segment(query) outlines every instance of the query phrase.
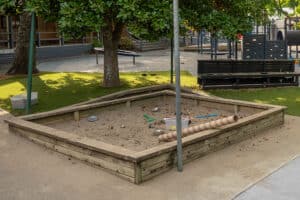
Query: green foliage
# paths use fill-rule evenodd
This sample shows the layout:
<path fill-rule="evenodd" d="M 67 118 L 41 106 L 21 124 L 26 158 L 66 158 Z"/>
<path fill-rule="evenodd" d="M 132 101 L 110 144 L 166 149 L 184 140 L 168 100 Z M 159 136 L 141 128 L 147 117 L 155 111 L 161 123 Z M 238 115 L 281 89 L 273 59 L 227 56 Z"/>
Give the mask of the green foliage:
<path fill-rule="evenodd" d="M 116 27 L 122 24 L 126 26 L 138 37 L 145 39 L 157 39 L 170 30 L 170 24 L 168 23 L 170 20 L 170 0 L 152 0 L 151 3 L 146 3 L 142 0 L 95 0 L 91 1 L 81 0 L 72 0 L 70 1 L 60 1 L 60 12 L 59 27 L 65 34 L 69 34 L 73 37 L 80 37 L 91 31 L 98 31 L 102 29 L 106 29 L 109 23 L 113 23 L 113 26 Z"/>
<path fill-rule="evenodd" d="M 192 27 L 196 30 L 200 30 L 207 27 L 207 22 L 208 24 L 209 20 L 207 17 L 213 10 L 212 3 L 212 1 L 208 0 L 181 0 L 180 3 L 180 7 L 181 11 L 180 14 L 183 19 L 187 22 L 188 26 Z"/>
<path fill-rule="evenodd" d="M 141 0 L 29 0 L 17 1 L 16 2 L 21 2 L 22 12 L 30 12 L 34 11 L 39 16 L 48 21 L 57 21 L 59 26 L 59 30 L 64 34 L 65 38 L 80 38 L 93 31 L 101 31 L 103 34 L 103 42 L 105 50 L 111 52 L 112 54 L 116 53 L 116 48 L 119 44 L 123 28 L 128 27 L 134 34 L 143 39 L 154 40 L 170 32 L 171 7 L 170 0 L 153 0 L 149 1 Z M 110 87 L 119 85 L 118 63 L 115 57 L 111 60 L 109 54 L 105 54 L 104 59 L 106 63 L 104 71 L 105 75 L 103 84 Z M 2 0 L 0 6 L 1 10 L 8 10 L 14 0 Z M 13 9 L 17 10 L 17 6 Z"/>
<path fill-rule="evenodd" d="M 4 14 L 13 15 L 18 15 L 24 12 L 35 12 L 40 16 L 44 18 L 44 20 L 49 21 L 55 21 L 59 18 L 59 14 L 60 6 L 59 0 L 22 0 L 24 1 L 16 0 L 1 0 L 0 3 L 0 13 Z"/>
<path fill-rule="evenodd" d="M 294 16 L 298 14 L 300 9 L 300 4 L 299 0 L 284 0 L 283 2 L 283 6 L 286 7 L 290 8 L 294 11 L 293 12 L 292 16 Z"/>
<path fill-rule="evenodd" d="M 300 22 L 296 23 L 296 30 L 300 30 L 300 23 L 298 23 Z"/>
<path fill-rule="evenodd" d="M 300 14 L 300 1 L 298 0 L 273 0 L 268 3 L 267 8 L 270 11 L 274 14 L 276 14 L 280 16 L 283 14 L 285 16 L 298 16 L 296 15 Z M 292 14 L 288 14 L 283 8 L 289 8 L 293 10 L 293 12 Z"/>
<path fill-rule="evenodd" d="M 69 36 L 73 38 L 80 38 L 84 36 L 88 33 L 94 31 L 99 31 L 100 27 L 104 25 L 103 14 L 100 9 L 94 7 L 90 5 L 89 1 L 61 1 L 61 5 L 60 16 L 61 16 L 58 22 L 60 29 L 67 37 Z"/>
<path fill-rule="evenodd" d="M 189 26 L 190 26 L 197 30 L 205 29 L 209 31 L 213 34 L 220 33 L 228 38 L 235 39 L 237 33 L 245 33 L 251 30 L 254 22 L 259 23 L 266 23 L 268 18 L 265 8 L 267 4 L 270 0 L 203 0 L 181 0 L 181 14 L 183 18 L 187 20 Z"/>
<path fill-rule="evenodd" d="M 99 40 L 98 39 L 94 39 L 92 42 L 92 46 L 95 47 L 103 47 L 103 43 Z"/>
<path fill-rule="evenodd" d="M 132 41 L 133 40 L 131 40 L 127 37 L 121 37 L 120 43 L 119 45 L 119 49 L 130 50 L 134 50 L 134 45 Z"/>
<path fill-rule="evenodd" d="M 36 12 L 38 16 L 42 17 L 45 21 L 57 21 L 60 29 L 64 33 L 66 37 L 75 38 L 80 38 L 90 32 L 94 31 L 98 31 L 107 27 L 109 19 L 116 26 L 119 24 L 123 24 L 127 26 L 134 35 L 143 39 L 154 40 L 168 33 L 171 29 L 170 25 L 172 15 L 171 8 L 171 0 L 153 0 L 147 3 L 143 0 L 92 0 L 88 1 L 84 0 L 70 0 L 66 1 L 62 0 L 28 0 L 24 1 L 10 0 L 0 0 L 0 13 L 10 13 L 14 14 L 26 11 L 32 11 Z"/>
<path fill-rule="evenodd" d="M 27 0 L 27 10 L 33 11 L 36 12 L 37 15 L 41 17 L 46 21 L 51 22 L 56 22 L 60 17 L 60 0 Z"/>
<path fill-rule="evenodd" d="M 127 25 L 130 31 L 135 35 L 140 38 L 150 40 L 156 40 L 163 36 L 167 36 L 172 29 L 171 24 L 172 26 L 172 9 L 170 0 L 153 0 L 146 4 L 144 0 L 136 0 L 137 4 L 131 9 L 133 10 L 131 19 L 129 17 L 130 22 Z M 121 13 L 126 13 L 129 12 L 125 10 Z"/>
<path fill-rule="evenodd" d="M 1 0 L 0 3 L 0 14 L 11 15 L 15 15 L 19 14 L 24 11 L 25 3 L 23 1 L 11 0 Z"/>

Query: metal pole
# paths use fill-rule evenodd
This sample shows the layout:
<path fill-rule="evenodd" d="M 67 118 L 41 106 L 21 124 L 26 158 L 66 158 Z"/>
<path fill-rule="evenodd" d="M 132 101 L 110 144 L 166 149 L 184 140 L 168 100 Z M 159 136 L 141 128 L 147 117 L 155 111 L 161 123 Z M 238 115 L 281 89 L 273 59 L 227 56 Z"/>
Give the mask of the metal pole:
<path fill-rule="evenodd" d="M 38 32 L 37 35 L 37 46 L 40 47 L 41 45 L 41 41 L 40 32 Z"/>
<path fill-rule="evenodd" d="M 201 54 L 203 54 L 203 38 L 204 40 L 203 33 L 203 29 L 201 29 L 201 34 L 200 47 L 201 50 L 200 51 Z"/>
<path fill-rule="evenodd" d="M 218 46 L 218 39 L 216 35 L 214 38 L 214 52 L 215 56 L 214 54 L 214 59 L 217 60 L 217 56 Z"/>
<path fill-rule="evenodd" d="M 8 16 L 8 32 L 9 36 L 8 34 L 9 38 L 9 48 L 12 49 L 13 47 L 13 34 L 12 21 L 12 17 L 10 16 Z"/>
<path fill-rule="evenodd" d="M 228 39 L 228 49 L 229 55 L 228 53 L 228 58 L 231 59 L 232 53 L 231 43 L 231 39 Z"/>
<path fill-rule="evenodd" d="M 235 45 L 235 58 L 237 61 L 238 57 L 238 41 L 236 38 Z"/>
<path fill-rule="evenodd" d="M 198 55 L 200 52 L 200 34 L 201 34 L 198 30 L 197 39 L 197 45 Z"/>
<path fill-rule="evenodd" d="M 178 0 L 173 0 L 173 6 L 174 34 L 174 60 L 176 75 L 176 121 L 177 141 L 177 169 L 180 173 L 183 169 L 182 154 L 182 134 L 181 113 L 181 97 L 180 76 L 180 62 L 179 41 L 179 19 L 178 4 Z"/>
<path fill-rule="evenodd" d="M 288 57 L 289 48 L 288 47 L 287 32 L 287 18 L 285 18 L 284 23 L 284 34 L 285 38 L 284 42 L 285 40 L 286 53 L 286 57 Z"/>
<path fill-rule="evenodd" d="M 170 65 L 171 63 L 170 78 L 170 83 L 173 84 L 174 82 L 174 38 L 172 33 L 171 40 L 171 50 L 170 54 L 171 52 L 171 56 L 170 63 L 171 61 Z"/>
<path fill-rule="evenodd" d="M 32 80 L 32 76 L 33 60 L 33 53 L 35 41 L 35 34 L 34 36 L 35 28 L 35 14 L 33 11 L 32 15 L 31 28 L 30 36 L 29 53 L 28 71 L 27 82 L 27 95 L 26 110 L 26 114 L 30 114 L 31 100 Z"/>
<path fill-rule="evenodd" d="M 213 37 L 211 33 L 210 34 L 210 41 L 211 45 L 210 46 L 211 56 L 211 60 L 213 60 L 213 55 L 214 49 L 213 48 L 214 44 L 213 41 Z"/>

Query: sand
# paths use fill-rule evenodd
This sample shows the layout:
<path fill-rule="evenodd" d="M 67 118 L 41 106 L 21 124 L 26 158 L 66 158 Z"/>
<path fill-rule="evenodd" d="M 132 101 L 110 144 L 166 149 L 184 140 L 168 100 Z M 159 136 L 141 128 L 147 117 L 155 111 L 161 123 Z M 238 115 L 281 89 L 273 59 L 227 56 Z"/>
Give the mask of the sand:
<path fill-rule="evenodd" d="M 168 99 L 164 101 L 160 98 L 155 98 L 139 102 L 135 102 L 129 107 L 122 105 L 110 107 L 96 111 L 90 114 L 98 116 L 98 120 L 94 122 L 89 122 L 86 117 L 81 118 L 78 122 L 73 120 L 57 122 L 53 124 L 49 124 L 48 126 L 68 132 L 102 141 L 103 142 L 119 146 L 136 151 L 141 151 L 159 145 L 158 137 L 153 134 L 155 130 L 160 129 L 166 133 L 170 131 L 167 129 L 163 119 L 167 117 L 175 117 L 175 104 L 174 99 Z M 190 119 L 190 126 L 199 124 L 224 117 L 234 115 L 233 111 L 229 111 L 206 107 L 199 105 L 197 105 L 195 101 L 183 99 L 182 102 L 182 117 Z M 194 116 L 210 114 L 214 113 L 218 115 L 217 117 L 212 117 L 205 119 L 198 119 Z M 144 113 L 156 119 L 155 123 L 148 123 L 144 117 Z M 238 113 L 240 117 L 245 117 L 255 113 Z M 153 108 L 158 108 L 159 111 L 153 113 Z"/>

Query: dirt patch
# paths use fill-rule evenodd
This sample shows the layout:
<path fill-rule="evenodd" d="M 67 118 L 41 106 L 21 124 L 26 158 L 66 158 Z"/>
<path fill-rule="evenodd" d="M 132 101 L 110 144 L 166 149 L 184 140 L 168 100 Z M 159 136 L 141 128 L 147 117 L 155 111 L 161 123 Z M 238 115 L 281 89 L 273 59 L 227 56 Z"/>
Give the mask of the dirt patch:
<path fill-rule="evenodd" d="M 125 148 L 136 151 L 140 151 L 159 145 L 157 136 L 153 136 L 153 132 L 158 129 L 168 132 L 163 119 L 167 117 L 175 117 L 175 103 L 174 98 L 169 98 L 165 100 L 161 98 L 155 98 L 139 102 L 134 102 L 130 107 L 126 107 L 124 104 L 103 109 L 94 112 L 90 114 L 98 117 L 98 120 L 94 122 L 89 122 L 86 117 L 81 118 L 79 122 L 72 120 L 62 121 L 47 125 L 48 126 L 86 137 L 98 140 L 111 144 L 124 147 Z M 233 115 L 235 111 L 231 111 L 197 105 L 196 101 L 186 99 L 182 99 L 182 111 L 183 117 L 188 117 L 190 120 L 190 126 L 191 126 L 228 116 Z M 212 117 L 199 119 L 194 117 L 201 115 L 206 115 L 208 114 L 217 114 L 217 117 Z M 238 113 L 239 117 L 245 117 L 254 114 L 254 111 L 245 113 L 241 112 Z M 146 114 L 156 120 L 151 123 L 147 122 L 144 116 Z M 157 112 L 152 111 L 154 108 L 158 108 Z"/>

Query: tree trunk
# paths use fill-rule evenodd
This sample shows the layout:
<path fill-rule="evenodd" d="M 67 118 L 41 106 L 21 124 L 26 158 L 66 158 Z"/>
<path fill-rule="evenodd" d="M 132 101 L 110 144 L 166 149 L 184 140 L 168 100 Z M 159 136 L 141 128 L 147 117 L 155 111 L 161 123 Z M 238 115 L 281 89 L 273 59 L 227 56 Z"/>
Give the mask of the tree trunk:
<path fill-rule="evenodd" d="M 31 26 L 31 14 L 27 12 L 24 12 L 24 13 L 20 15 L 20 19 L 19 24 L 17 38 L 16 43 L 15 56 L 14 61 L 11 67 L 8 71 L 7 74 L 27 74 L 28 72 L 29 51 L 30 34 Z M 36 60 L 35 53 L 36 49 L 34 44 L 33 63 L 33 73 L 38 73 L 38 71 L 36 67 Z"/>
<path fill-rule="evenodd" d="M 106 22 L 107 26 L 102 30 L 103 34 L 104 56 L 104 71 L 103 86 L 106 87 L 115 87 L 120 86 L 119 70 L 118 63 L 118 55 L 117 53 L 123 27 L 123 24 L 114 24 L 112 20 L 107 18 Z"/>

